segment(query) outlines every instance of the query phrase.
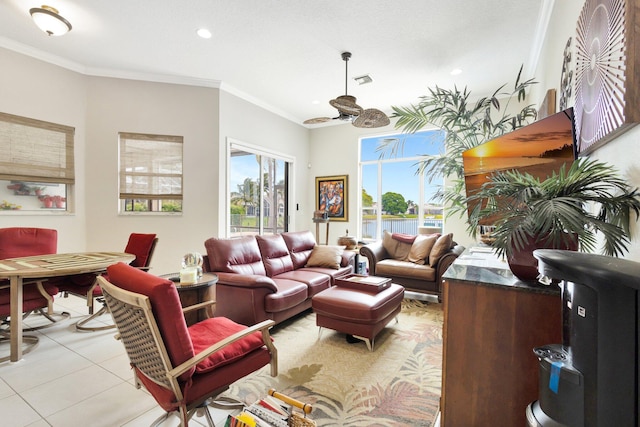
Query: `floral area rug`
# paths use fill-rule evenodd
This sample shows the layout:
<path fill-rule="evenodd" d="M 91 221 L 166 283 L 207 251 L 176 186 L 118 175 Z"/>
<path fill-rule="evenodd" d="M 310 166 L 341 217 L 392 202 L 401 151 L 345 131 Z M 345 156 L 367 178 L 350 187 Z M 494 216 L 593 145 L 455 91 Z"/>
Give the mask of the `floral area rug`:
<path fill-rule="evenodd" d="M 314 313 L 306 312 L 275 327 L 272 333 L 278 352 L 279 375 L 274 378 L 270 376 L 268 366 L 233 384 L 227 394 L 251 404 L 264 396 L 270 388 L 313 406 L 312 419 L 320 426 L 432 426 L 439 408 L 442 366 L 442 305 L 405 299 L 397 322 L 391 321 L 375 340 L 374 352 L 370 352 L 364 342 L 348 343 L 344 334 L 324 328 L 319 339 Z"/>

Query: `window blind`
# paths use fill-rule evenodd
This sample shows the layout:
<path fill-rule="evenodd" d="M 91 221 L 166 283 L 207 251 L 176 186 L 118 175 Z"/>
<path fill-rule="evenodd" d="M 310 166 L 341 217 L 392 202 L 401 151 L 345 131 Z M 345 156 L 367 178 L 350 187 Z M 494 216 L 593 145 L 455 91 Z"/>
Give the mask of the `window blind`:
<path fill-rule="evenodd" d="M 74 128 L 62 125 L 0 112 L 0 176 L 0 180 L 19 181 L 31 181 L 70 184 L 74 184 L 75 177 L 74 172 Z"/>
<path fill-rule="evenodd" d="M 174 200 L 182 200 L 182 187 L 183 137 L 179 136 L 153 135 L 120 132 L 119 137 L 120 158 L 119 179 L 119 199 Z"/>

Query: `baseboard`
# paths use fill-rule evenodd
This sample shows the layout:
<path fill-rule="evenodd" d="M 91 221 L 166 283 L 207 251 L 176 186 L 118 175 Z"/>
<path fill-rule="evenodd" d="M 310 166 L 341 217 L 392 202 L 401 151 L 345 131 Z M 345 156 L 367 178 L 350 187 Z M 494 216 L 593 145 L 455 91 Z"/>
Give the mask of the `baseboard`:
<path fill-rule="evenodd" d="M 436 295 L 428 294 L 405 290 L 404 298 L 425 301 L 435 303 L 439 303 L 438 298 Z"/>

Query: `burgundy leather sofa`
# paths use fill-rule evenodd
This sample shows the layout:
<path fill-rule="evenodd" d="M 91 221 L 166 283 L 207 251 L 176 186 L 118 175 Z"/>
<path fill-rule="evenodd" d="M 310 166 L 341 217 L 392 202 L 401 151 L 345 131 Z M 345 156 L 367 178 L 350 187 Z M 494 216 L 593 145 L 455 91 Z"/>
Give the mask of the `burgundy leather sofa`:
<path fill-rule="evenodd" d="M 216 286 L 216 305 L 215 316 L 224 316 L 244 325 L 250 325 L 269 319 L 279 323 L 311 307 L 311 300 L 313 296 L 333 285 L 335 279 L 355 272 L 355 252 L 345 251 L 341 254 L 341 261 L 337 269 L 324 267 L 305 267 L 316 244 L 313 234 L 309 230 L 271 235 L 251 236 L 229 239 L 211 238 L 205 241 L 206 254 L 204 257 L 203 270 L 217 274 L 219 279 Z"/>

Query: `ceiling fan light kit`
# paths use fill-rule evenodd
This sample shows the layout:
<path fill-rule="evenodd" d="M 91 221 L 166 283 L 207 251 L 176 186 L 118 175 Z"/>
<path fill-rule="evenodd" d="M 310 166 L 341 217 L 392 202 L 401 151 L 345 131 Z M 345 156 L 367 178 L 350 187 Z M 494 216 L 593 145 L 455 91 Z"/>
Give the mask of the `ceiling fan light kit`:
<path fill-rule="evenodd" d="M 388 125 L 391 122 L 385 113 L 376 109 L 364 109 L 357 104 L 355 97 L 347 94 L 348 76 L 348 62 L 351 57 L 351 52 L 344 52 L 340 55 L 345 63 L 345 94 L 337 97 L 329 101 L 330 105 L 338 110 L 339 115 L 333 118 L 321 117 L 305 120 L 303 124 L 315 124 L 324 123 L 332 120 L 336 120 L 350 121 L 355 127 L 366 128 L 374 128 Z"/>

